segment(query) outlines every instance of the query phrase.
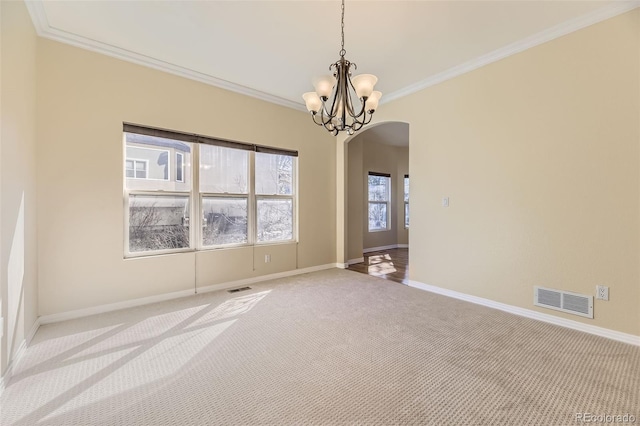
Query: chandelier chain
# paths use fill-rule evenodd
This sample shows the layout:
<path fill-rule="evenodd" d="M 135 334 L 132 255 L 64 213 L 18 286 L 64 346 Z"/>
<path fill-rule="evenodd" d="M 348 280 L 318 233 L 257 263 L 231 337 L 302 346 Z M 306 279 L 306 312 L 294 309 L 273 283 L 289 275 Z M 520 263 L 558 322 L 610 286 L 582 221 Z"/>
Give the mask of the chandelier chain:
<path fill-rule="evenodd" d="M 346 51 L 344 48 L 344 19 L 345 7 L 344 0 L 342 0 L 341 9 L 341 50 L 339 53 L 341 57 L 345 57 Z"/>

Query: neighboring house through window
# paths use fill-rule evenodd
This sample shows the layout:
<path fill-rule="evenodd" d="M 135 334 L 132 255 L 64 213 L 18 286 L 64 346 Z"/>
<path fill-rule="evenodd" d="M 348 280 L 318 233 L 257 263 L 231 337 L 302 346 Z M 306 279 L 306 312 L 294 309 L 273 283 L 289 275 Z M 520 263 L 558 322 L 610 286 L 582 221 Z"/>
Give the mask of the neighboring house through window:
<path fill-rule="evenodd" d="M 390 174 L 373 172 L 368 172 L 368 229 L 370 232 L 388 230 L 389 226 L 390 200 L 391 198 L 391 178 Z"/>

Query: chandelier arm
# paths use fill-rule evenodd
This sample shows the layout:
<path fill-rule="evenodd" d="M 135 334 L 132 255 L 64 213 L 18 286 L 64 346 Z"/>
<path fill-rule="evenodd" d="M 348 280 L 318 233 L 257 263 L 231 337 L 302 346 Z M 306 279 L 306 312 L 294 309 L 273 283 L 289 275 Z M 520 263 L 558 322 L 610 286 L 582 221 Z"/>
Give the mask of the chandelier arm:
<path fill-rule="evenodd" d="M 317 113 L 315 114 L 312 113 L 312 118 L 314 123 L 319 126 L 323 126 L 325 124 L 321 121 L 322 122 L 318 122 L 316 119 L 317 116 L 318 118 L 318 114 Z"/>
<path fill-rule="evenodd" d="M 321 116 L 320 117 L 322 125 L 325 127 L 330 123 L 333 118 L 330 113 L 328 113 L 326 108 L 326 104 L 324 100 L 322 100 Z M 325 119 L 326 116 L 326 121 Z"/>
<path fill-rule="evenodd" d="M 366 110 L 363 116 L 362 124 L 363 126 L 368 124 L 371 122 L 373 114 L 371 113 L 370 112 L 367 116 Z"/>

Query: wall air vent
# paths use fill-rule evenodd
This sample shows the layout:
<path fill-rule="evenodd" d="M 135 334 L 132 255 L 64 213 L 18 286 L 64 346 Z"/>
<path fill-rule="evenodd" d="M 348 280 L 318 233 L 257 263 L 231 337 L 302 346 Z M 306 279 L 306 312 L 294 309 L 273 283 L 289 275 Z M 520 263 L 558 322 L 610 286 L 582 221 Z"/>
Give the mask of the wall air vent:
<path fill-rule="evenodd" d="M 242 288 L 238 288 L 227 290 L 230 293 L 234 293 L 242 291 L 250 290 L 252 288 L 250 287 L 240 287 Z"/>
<path fill-rule="evenodd" d="M 589 318 L 593 318 L 593 296 L 578 294 L 570 292 L 534 286 L 534 305 L 573 314 Z"/>

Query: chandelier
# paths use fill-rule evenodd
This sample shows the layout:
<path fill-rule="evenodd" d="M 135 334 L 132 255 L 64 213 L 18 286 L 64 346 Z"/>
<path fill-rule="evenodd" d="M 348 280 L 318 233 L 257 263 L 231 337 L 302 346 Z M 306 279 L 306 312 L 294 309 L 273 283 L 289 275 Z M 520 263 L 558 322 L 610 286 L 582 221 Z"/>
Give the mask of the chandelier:
<path fill-rule="evenodd" d="M 372 74 L 361 74 L 351 78 L 351 67 L 357 70 L 357 65 L 348 61 L 345 57 L 346 51 L 344 47 L 344 0 L 342 0 L 341 10 L 342 14 L 341 21 L 341 41 L 340 60 L 330 65 L 329 70 L 333 70 L 333 74 L 321 76 L 312 80 L 316 92 L 308 92 L 303 94 L 303 98 L 314 122 L 336 136 L 341 131 L 346 131 L 350 136 L 370 122 L 373 114 L 377 108 L 382 92 L 372 90 L 378 79 Z"/>

